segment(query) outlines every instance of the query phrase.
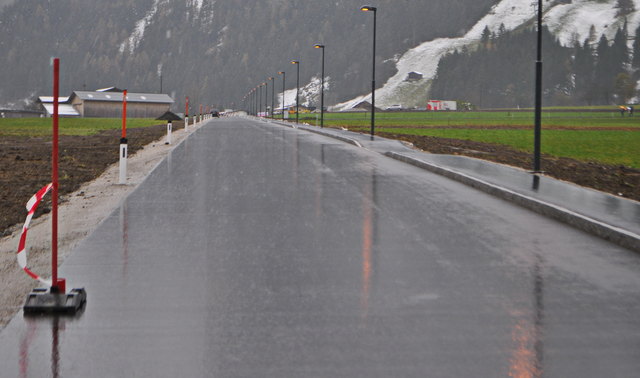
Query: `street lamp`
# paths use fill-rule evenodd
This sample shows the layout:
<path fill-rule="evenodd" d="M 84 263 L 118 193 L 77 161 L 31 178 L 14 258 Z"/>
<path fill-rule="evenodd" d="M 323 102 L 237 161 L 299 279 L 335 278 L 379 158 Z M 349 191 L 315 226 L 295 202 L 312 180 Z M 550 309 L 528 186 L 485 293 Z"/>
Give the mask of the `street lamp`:
<path fill-rule="evenodd" d="M 325 46 L 321 44 L 316 44 L 315 43 L 314 48 L 318 49 L 322 49 L 322 59 L 321 80 L 321 123 L 320 121 L 321 128 L 323 128 L 323 124 L 324 102 L 324 80 L 325 74 L 324 74 L 325 52 Z"/>
<path fill-rule="evenodd" d="M 290 63 L 296 65 L 297 69 L 297 77 L 296 96 L 296 123 L 299 123 L 299 75 L 300 69 L 299 71 L 300 62 L 296 60 L 294 60 Z"/>
<path fill-rule="evenodd" d="M 278 74 L 281 74 L 283 78 L 282 89 L 282 118 L 284 121 L 284 115 L 285 109 L 284 111 L 285 103 L 285 81 L 286 75 L 284 71 L 279 71 Z"/>
<path fill-rule="evenodd" d="M 537 13 L 537 21 L 538 25 L 537 34 L 537 56 L 535 65 L 536 67 L 535 103 L 534 140 L 534 165 L 533 169 L 534 173 L 539 173 L 541 169 L 540 159 L 541 161 L 541 113 L 542 91 L 542 0 L 538 0 Z"/>
<path fill-rule="evenodd" d="M 265 87 L 265 108 L 264 117 L 267 118 L 268 116 L 268 110 L 267 112 L 268 104 L 268 84 L 269 83 L 265 82 L 261 85 Z"/>
<path fill-rule="evenodd" d="M 268 80 L 271 81 L 272 81 L 272 85 L 271 108 L 271 117 L 273 120 L 274 116 L 274 104 L 275 88 L 275 84 L 274 77 L 269 77 Z"/>
<path fill-rule="evenodd" d="M 254 101 L 254 116 L 258 117 L 258 97 L 257 88 L 256 86 L 253 90 L 254 96 L 253 103 Z"/>
<path fill-rule="evenodd" d="M 371 112 L 371 140 L 375 139 L 374 138 L 375 124 L 375 69 L 376 47 L 376 22 L 377 8 L 369 5 L 365 5 L 360 8 L 361 11 L 368 12 L 373 12 L 374 17 L 373 28 L 373 46 L 372 69 L 372 99 L 371 103 L 372 107 Z"/>
<path fill-rule="evenodd" d="M 262 109 L 262 87 L 263 83 L 262 83 L 257 86 L 258 93 L 258 117 L 261 117 Z"/>

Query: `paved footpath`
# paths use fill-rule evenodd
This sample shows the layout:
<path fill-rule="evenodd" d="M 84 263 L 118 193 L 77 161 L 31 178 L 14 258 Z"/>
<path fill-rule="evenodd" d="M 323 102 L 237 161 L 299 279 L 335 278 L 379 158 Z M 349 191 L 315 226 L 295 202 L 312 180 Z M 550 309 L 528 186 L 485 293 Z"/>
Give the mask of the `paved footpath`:
<path fill-rule="evenodd" d="M 472 377 L 535 376 L 563 377 L 633 377 L 640 367 L 640 254 L 616 244 L 448 178 L 385 156 L 382 152 L 412 155 L 413 151 L 387 149 L 383 140 L 343 143 L 361 137 L 342 132 L 331 137 L 247 118 L 225 118 L 208 122 L 174 150 L 101 226 L 73 251 L 60 269 L 70 288 L 84 286 L 89 296 L 85 311 L 74 318 L 25 318 L 19 313 L 0 334 L 0 377 Z"/>

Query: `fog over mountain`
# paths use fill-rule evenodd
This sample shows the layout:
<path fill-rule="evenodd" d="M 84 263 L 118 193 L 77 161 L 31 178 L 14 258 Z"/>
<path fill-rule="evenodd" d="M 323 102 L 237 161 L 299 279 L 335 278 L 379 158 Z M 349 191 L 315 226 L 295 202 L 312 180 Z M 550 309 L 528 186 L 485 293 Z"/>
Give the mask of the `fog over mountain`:
<path fill-rule="evenodd" d="M 0 8 L 0 103 L 22 108 L 24 99 L 51 92 L 51 57 L 61 57 L 62 92 L 115 86 L 137 92 L 159 92 L 162 78 L 162 90 L 176 99 L 175 111 L 183 111 L 184 96 L 190 96 L 192 104 L 213 104 L 220 107 L 239 107 L 243 95 L 270 77 L 275 77 L 276 90 L 281 91 L 282 77 L 276 73 L 285 70 L 287 89 L 295 88 L 295 68 L 289 61 L 300 60 L 300 84 L 318 87 L 321 52 L 312 46 L 317 43 L 326 45 L 326 76 L 330 78 L 325 100 L 327 104 L 348 104 L 367 99 L 371 84 L 371 49 L 373 18 L 371 13 L 358 11 L 363 0 L 313 1 L 309 0 L 82 0 L 20 0 Z M 447 77 L 447 70 L 462 69 L 457 61 L 449 59 L 451 68 L 437 64 L 447 55 L 457 51 L 471 55 L 485 44 L 490 52 L 498 45 L 507 48 L 508 43 L 486 45 L 481 32 L 488 26 L 491 41 L 503 34 L 518 34 L 531 29 L 535 13 L 530 0 L 379 0 L 371 3 L 377 7 L 377 86 L 381 88 L 379 100 L 382 106 L 399 100 L 415 106 L 428 98 L 437 69 L 441 77 Z M 627 36 L 631 45 L 640 19 L 635 0 L 544 0 L 545 20 L 551 23 L 551 31 L 565 49 L 588 38 L 594 51 L 601 34 L 612 40 L 617 31 L 629 23 Z M 569 69 L 565 74 L 569 83 L 553 84 L 570 97 L 573 73 Z M 410 70 L 424 73 L 424 79 L 409 83 L 405 79 Z M 490 93 L 492 77 L 477 85 L 484 89 L 478 93 Z M 464 85 L 457 85 L 454 99 L 465 100 Z M 317 106 L 317 99 L 311 94 L 304 101 Z M 509 76 L 509 65 L 504 65 L 503 76 Z M 558 55 L 570 60 L 572 53 Z M 623 65 L 631 76 L 632 66 Z M 528 39 L 519 38 L 517 43 L 527 43 Z"/>
<path fill-rule="evenodd" d="M 0 105 L 51 91 L 50 57 L 61 57 L 62 93 L 84 88 L 94 89 L 113 85 L 133 91 L 160 91 L 159 65 L 163 76 L 163 91 L 173 95 L 179 103 L 188 94 L 194 103 L 202 102 L 230 106 L 251 89 L 279 71 L 286 71 L 287 88 L 295 87 L 295 67 L 290 64 L 291 59 L 300 59 L 301 84 L 320 74 L 320 52 L 312 47 L 317 43 L 326 44 L 326 75 L 331 77 L 331 89 L 326 96 L 327 103 L 336 103 L 367 92 L 370 86 L 372 15 L 359 10 L 362 0 L 311 1 L 306 0 L 59 0 L 54 1 L 22 0 L 0 9 Z M 462 34 L 490 9 L 496 0 L 381 0 L 376 2 L 378 9 L 378 53 L 376 58 L 380 83 L 395 73 L 394 57 L 428 39 Z M 281 77 L 276 77 L 277 89 L 281 87 Z"/>

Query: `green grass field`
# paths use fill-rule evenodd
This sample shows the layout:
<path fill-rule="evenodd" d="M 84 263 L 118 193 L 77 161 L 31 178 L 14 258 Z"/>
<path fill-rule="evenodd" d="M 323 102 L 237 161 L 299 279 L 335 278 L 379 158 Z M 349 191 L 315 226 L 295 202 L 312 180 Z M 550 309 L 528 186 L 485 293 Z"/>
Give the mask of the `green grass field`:
<path fill-rule="evenodd" d="M 595 161 L 606 164 L 627 166 L 640 169 L 640 115 L 632 117 L 626 115 L 622 117 L 618 112 L 566 111 L 543 112 L 542 153 L 553 156 L 571 158 L 583 161 Z M 529 152 L 533 151 L 533 113 L 527 112 L 495 111 L 497 112 L 382 112 L 376 113 L 376 131 L 408 135 L 423 135 L 444 138 L 469 140 L 487 143 L 507 145 L 516 149 Z M 370 113 L 327 113 L 325 117 L 325 126 L 345 127 L 353 131 L 368 132 L 370 125 Z M 306 122 L 312 125 L 316 124 L 316 114 L 301 118 Z"/>
<path fill-rule="evenodd" d="M 52 118 L 0 118 L 0 136 L 48 136 L 52 135 Z M 59 123 L 59 131 L 60 135 L 92 135 L 104 130 L 117 129 L 122 129 L 122 120 L 119 118 L 60 118 Z M 165 122 L 152 119 L 131 118 L 127 120 L 127 128 L 135 128 L 161 124 Z"/>
<path fill-rule="evenodd" d="M 534 120 L 532 112 L 514 112 L 505 111 L 501 112 L 376 112 L 376 126 L 407 126 L 420 127 L 453 126 L 482 127 L 487 126 L 509 126 L 532 127 Z M 542 119 L 543 127 L 632 127 L 640 130 L 640 114 L 634 117 L 622 116 L 616 112 L 564 112 L 559 111 L 542 113 Z M 370 124 L 370 113 L 325 113 L 325 123 L 329 125 L 347 127 L 365 127 Z M 314 125 L 316 121 L 316 114 L 310 115 L 301 115 L 300 120 Z"/>

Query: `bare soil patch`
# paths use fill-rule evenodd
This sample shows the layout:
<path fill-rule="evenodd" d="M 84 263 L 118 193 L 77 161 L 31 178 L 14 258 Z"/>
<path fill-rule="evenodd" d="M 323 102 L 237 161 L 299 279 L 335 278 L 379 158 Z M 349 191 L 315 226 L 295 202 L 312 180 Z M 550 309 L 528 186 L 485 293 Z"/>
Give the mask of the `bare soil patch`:
<path fill-rule="evenodd" d="M 25 204 L 35 192 L 51 181 L 51 138 L 31 137 L 17 137 L 5 136 L 0 139 L 0 201 L 2 208 L 0 215 L 0 237 L 11 233 L 11 227 L 24 221 L 26 214 Z M 120 130 L 109 130 L 93 136 L 61 136 L 59 140 L 59 194 L 63 196 L 76 190 L 84 183 L 92 180 L 99 176 L 112 164 L 118 161 Z M 127 130 L 129 156 L 134 154 L 148 144 L 166 135 L 166 124 L 160 124 L 155 126 Z M 36 216 L 50 211 L 50 196 L 46 196 L 39 208 Z M 183 123 L 174 122 L 173 129 L 183 128 Z"/>
<path fill-rule="evenodd" d="M 640 170 L 627 167 L 606 165 L 595 162 L 585 162 L 567 158 L 559 158 L 542 155 L 541 166 L 545 174 L 552 177 L 619 196 L 640 201 Z M 441 154 L 462 155 L 477 158 L 526 169 L 532 169 L 532 154 L 515 150 L 506 146 L 464 140 L 441 138 L 426 136 L 413 136 L 383 132 L 376 134 L 388 138 L 402 140 L 412 143 L 416 148 L 432 153 Z"/>

